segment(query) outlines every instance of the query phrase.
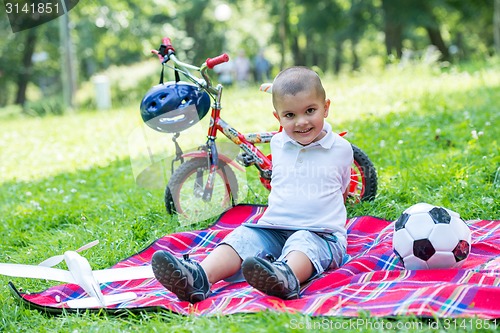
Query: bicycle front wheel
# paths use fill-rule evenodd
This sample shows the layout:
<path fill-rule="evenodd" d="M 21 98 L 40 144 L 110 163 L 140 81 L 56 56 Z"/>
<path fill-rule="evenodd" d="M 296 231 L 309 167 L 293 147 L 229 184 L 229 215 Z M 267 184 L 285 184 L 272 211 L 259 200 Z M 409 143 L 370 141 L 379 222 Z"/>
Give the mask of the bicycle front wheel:
<path fill-rule="evenodd" d="M 207 158 L 191 158 L 177 168 L 168 183 L 165 192 L 165 205 L 166 209 L 169 214 L 181 214 L 186 218 L 194 221 L 217 215 L 231 207 L 237 201 L 238 183 L 234 172 L 226 162 L 219 161 L 217 170 L 215 175 L 213 191 L 209 200 L 202 199 L 210 171 L 210 167 Z"/>

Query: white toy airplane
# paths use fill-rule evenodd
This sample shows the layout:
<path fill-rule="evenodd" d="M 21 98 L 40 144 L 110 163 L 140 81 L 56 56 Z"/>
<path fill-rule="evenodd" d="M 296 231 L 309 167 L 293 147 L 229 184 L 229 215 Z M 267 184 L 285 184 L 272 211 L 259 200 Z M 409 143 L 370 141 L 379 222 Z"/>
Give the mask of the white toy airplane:
<path fill-rule="evenodd" d="M 272 83 L 264 83 L 260 86 L 259 90 L 265 92 L 272 94 Z"/>
<path fill-rule="evenodd" d="M 77 252 L 88 248 L 98 243 L 98 241 L 94 241 L 75 251 L 67 251 L 62 255 L 52 257 L 37 265 L 14 264 L 0 263 L 0 274 L 5 276 L 31 278 L 52 280 L 76 284 L 83 288 L 90 297 L 72 300 L 65 302 L 69 307 L 74 308 L 104 307 L 136 299 L 137 295 L 132 292 L 110 295 L 103 295 L 100 287 L 100 283 L 129 280 L 153 278 L 154 274 L 150 265 L 119 268 L 115 268 L 93 271 L 88 261 Z M 67 263 L 68 270 L 59 269 L 51 267 L 63 260 Z"/>

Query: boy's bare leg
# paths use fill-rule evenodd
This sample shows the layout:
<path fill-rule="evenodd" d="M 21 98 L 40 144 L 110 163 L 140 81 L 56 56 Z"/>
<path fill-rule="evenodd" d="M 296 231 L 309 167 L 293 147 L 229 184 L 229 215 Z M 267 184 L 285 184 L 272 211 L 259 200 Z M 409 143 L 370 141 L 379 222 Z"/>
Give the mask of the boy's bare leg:
<path fill-rule="evenodd" d="M 301 284 L 305 281 L 310 278 L 314 271 L 314 268 L 310 260 L 303 252 L 297 251 L 291 251 L 285 258 L 287 261 L 288 266 L 289 266 Z"/>
<path fill-rule="evenodd" d="M 241 267 L 242 260 L 237 253 L 230 245 L 223 244 L 216 247 L 200 264 L 204 270 L 211 285 L 221 280 L 229 277 L 233 275 L 238 272 Z"/>

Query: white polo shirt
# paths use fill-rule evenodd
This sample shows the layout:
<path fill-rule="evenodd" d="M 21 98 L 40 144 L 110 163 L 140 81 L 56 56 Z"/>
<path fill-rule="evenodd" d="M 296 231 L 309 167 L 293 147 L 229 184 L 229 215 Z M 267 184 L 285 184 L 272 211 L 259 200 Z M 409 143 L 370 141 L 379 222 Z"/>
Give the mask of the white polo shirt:
<path fill-rule="evenodd" d="M 303 146 L 290 138 L 284 131 L 277 134 L 271 139 L 271 148 L 273 167 L 271 183 L 272 188 L 268 200 L 268 207 L 258 223 L 305 227 L 317 227 L 330 229 L 336 234 L 340 241 L 346 245 L 346 231 L 345 226 L 347 215 L 343 195 L 350 181 L 350 172 L 353 159 L 353 153 L 351 144 L 340 136 L 332 131 L 331 126 L 325 122 L 323 129 L 327 134 L 319 141 Z"/>

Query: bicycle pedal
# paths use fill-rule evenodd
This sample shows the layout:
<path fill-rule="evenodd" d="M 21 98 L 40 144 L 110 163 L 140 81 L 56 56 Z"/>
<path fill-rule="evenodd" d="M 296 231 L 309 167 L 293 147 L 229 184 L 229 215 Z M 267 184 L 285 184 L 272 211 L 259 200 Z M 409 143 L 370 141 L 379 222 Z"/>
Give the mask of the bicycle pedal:
<path fill-rule="evenodd" d="M 238 163 L 246 167 L 248 167 L 254 164 L 255 163 L 255 159 L 249 155 L 245 153 L 239 153 L 236 159 Z"/>

